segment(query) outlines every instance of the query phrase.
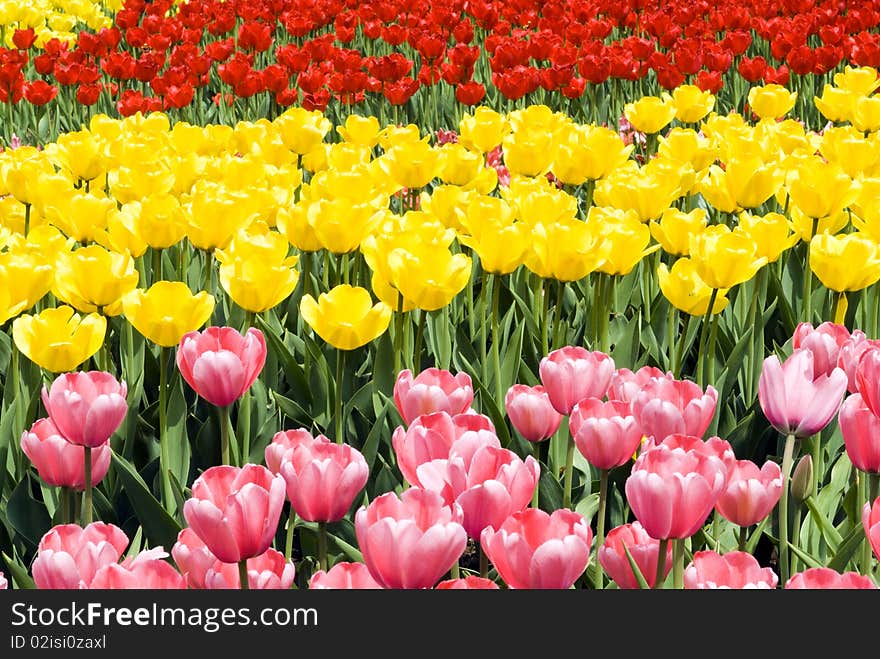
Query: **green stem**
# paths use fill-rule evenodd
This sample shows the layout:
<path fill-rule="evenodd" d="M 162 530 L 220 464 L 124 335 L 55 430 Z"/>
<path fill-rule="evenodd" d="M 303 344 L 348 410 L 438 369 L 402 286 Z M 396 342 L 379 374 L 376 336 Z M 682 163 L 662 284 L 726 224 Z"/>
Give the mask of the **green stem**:
<path fill-rule="evenodd" d="M 484 578 L 488 578 L 489 568 L 489 564 L 488 557 L 483 549 L 482 545 L 478 545 L 479 547 L 479 569 L 480 577 Z"/>
<path fill-rule="evenodd" d="M 230 435 L 229 431 L 230 417 L 230 413 L 229 406 L 217 407 L 220 427 L 221 453 L 221 464 L 226 465 L 230 465 Z"/>
<path fill-rule="evenodd" d="M 452 579 L 460 579 L 460 568 L 459 563 L 457 560 L 452 566 L 450 571 L 450 575 Z"/>
<path fill-rule="evenodd" d="M 683 590 L 684 552 L 684 539 L 678 538 L 673 540 L 673 586 L 675 590 Z"/>
<path fill-rule="evenodd" d="M 161 265 L 162 249 L 153 248 L 152 253 L 151 282 L 155 283 L 162 280 L 162 270 Z"/>
<path fill-rule="evenodd" d="M 705 387 L 704 366 L 707 338 L 711 321 L 712 310 L 718 293 L 718 289 L 713 289 L 706 312 L 703 318 L 699 342 L 697 368 L 696 374 L 698 383 L 701 387 Z"/>
<path fill-rule="evenodd" d="M 289 514 L 286 531 L 285 546 L 285 560 L 289 562 L 291 559 L 292 555 L 296 516 L 295 509 L 291 503 L 289 511 Z"/>
<path fill-rule="evenodd" d="M 84 527 L 92 522 L 92 513 L 93 509 L 92 496 L 92 462 L 91 458 L 92 448 L 88 446 L 84 446 L 84 492 L 82 512 L 82 523 Z"/>
<path fill-rule="evenodd" d="M 417 376 L 420 372 L 421 368 L 424 333 L 427 319 L 428 312 L 423 309 L 418 310 L 419 316 L 414 342 L 413 357 L 413 377 Z"/>
<path fill-rule="evenodd" d="M 738 551 L 746 551 L 748 538 L 748 528 L 744 526 L 739 527 L 738 542 Z"/>
<path fill-rule="evenodd" d="M 24 236 L 27 237 L 30 228 L 31 210 L 32 205 L 29 203 L 25 203 Z"/>
<path fill-rule="evenodd" d="M 335 427 L 335 437 L 336 443 L 340 444 L 344 443 L 344 427 L 342 415 L 342 406 L 343 382 L 345 355 L 345 350 L 337 350 L 337 356 L 334 403 L 335 409 L 334 413 Z"/>
<path fill-rule="evenodd" d="M 319 569 L 326 571 L 328 568 L 328 547 L 326 522 L 320 521 L 322 522 L 318 522 L 318 553 Z"/>
<path fill-rule="evenodd" d="M 502 282 L 501 275 L 494 275 L 493 280 L 492 309 L 492 359 L 495 383 L 495 402 L 499 409 L 504 409 L 504 392 L 502 382 L 500 359 L 500 343 L 501 339 L 500 322 L 500 293 Z"/>
<path fill-rule="evenodd" d="M 170 468 L 167 441 L 167 365 L 170 349 L 166 347 L 161 347 L 159 369 L 160 373 L 159 394 L 159 421 L 160 443 L 160 465 L 163 503 L 166 510 L 170 512 L 173 501 L 169 472 Z"/>
<path fill-rule="evenodd" d="M 819 484 L 824 473 L 824 451 L 821 442 L 821 434 L 818 433 L 811 438 L 811 456 L 813 468 L 812 473 L 813 476 L 811 486 L 811 496 L 815 499 L 818 495 Z"/>
<path fill-rule="evenodd" d="M 600 475 L 599 498 L 599 505 L 597 515 L 597 529 L 595 545 L 597 556 L 599 550 L 604 543 L 605 535 L 605 522 L 609 474 L 607 469 L 600 469 Z M 596 589 L 603 589 L 603 571 L 597 568 L 596 572 L 595 585 Z"/>
<path fill-rule="evenodd" d="M 243 559 L 238 562 L 239 575 L 240 581 L 240 590 L 250 590 L 249 583 L 247 564 L 247 559 Z"/>
<path fill-rule="evenodd" d="M 601 333 L 601 309 L 604 298 L 604 293 L 605 279 L 602 273 L 597 272 L 594 276 L 593 287 L 592 285 L 593 298 L 591 310 L 591 321 L 593 336 L 593 341 L 592 345 L 598 349 Z"/>
<path fill-rule="evenodd" d="M 655 582 L 653 588 L 656 589 L 661 589 L 663 584 L 665 571 L 666 556 L 669 539 L 664 538 L 660 540 L 657 567 L 655 575 Z"/>
<path fill-rule="evenodd" d="M 562 281 L 556 281 L 557 290 L 556 297 L 556 305 L 554 310 L 553 333 L 553 348 L 557 348 L 562 347 L 562 341 L 564 338 L 562 330 L 562 311 L 565 288 L 566 284 Z"/>
<path fill-rule="evenodd" d="M 572 498 L 573 470 L 573 463 L 575 444 L 573 438 L 569 436 L 568 439 L 564 477 L 563 503 L 562 508 L 571 508 Z"/>
<path fill-rule="evenodd" d="M 682 331 L 680 335 L 680 342 L 675 354 L 675 360 L 673 363 L 672 369 L 673 377 L 677 379 L 680 377 L 682 361 L 686 350 L 687 335 L 692 316 L 689 314 L 684 314 Z"/>
<path fill-rule="evenodd" d="M 540 278 L 542 291 L 541 300 L 541 313 L 542 317 L 541 328 L 541 354 L 539 358 L 547 354 L 550 350 L 549 337 L 549 321 L 550 317 L 549 312 L 549 280 Z"/>
<path fill-rule="evenodd" d="M 487 315 L 487 301 L 488 275 L 484 275 L 480 288 L 479 299 L 480 344 L 481 366 L 481 374 L 484 386 L 488 383 L 488 368 L 487 331 L 486 327 L 488 322 Z"/>
<path fill-rule="evenodd" d="M 809 257 L 811 240 L 816 234 L 818 227 L 818 218 L 813 218 L 812 227 L 812 231 L 810 235 L 810 242 L 806 244 L 804 275 L 803 302 L 803 320 L 806 322 L 812 322 L 812 286 L 813 274 L 810 266 Z"/>
<path fill-rule="evenodd" d="M 70 502 L 71 488 L 62 486 L 60 489 L 60 495 L 59 506 L 61 513 L 61 519 L 60 517 L 61 524 L 68 524 L 72 522 L 70 515 Z"/>
<path fill-rule="evenodd" d="M 715 383 L 715 358 L 717 337 L 720 314 L 715 314 L 711 320 L 711 327 L 709 337 L 707 353 L 707 367 L 708 373 L 706 383 Z"/>
<path fill-rule="evenodd" d="M 779 502 L 779 545 L 778 549 L 780 570 L 780 583 L 784 586 L 790 576 L 789 561 L 790 552 L 788 546 L 789 537 L 788 522 L 788 507 L 789 489 L 795 439 L 794 434 L 789 434 L 786 438 L 782 464 L 783 482 L 782 492 Z"/>
<path fill-rule="evenodd" d="M 792 529 L 792 535 L 795 546 L 799 542 L 802 524 L 803 508 L 802 504 L 798 502 L 794 510 Z M 792 575 L 800 571 L 798 555 L 793 553 L 790 557 L 790 571 Z"/>
<path fill-rule="evenodd" d="M 679 315 L 679 310 L 671 305 L 667 314 L 668 356 L 668 368 L 671 372 L 673 368 L 676 360 L 676 352 L 675 331 L 678 325 Z"/>

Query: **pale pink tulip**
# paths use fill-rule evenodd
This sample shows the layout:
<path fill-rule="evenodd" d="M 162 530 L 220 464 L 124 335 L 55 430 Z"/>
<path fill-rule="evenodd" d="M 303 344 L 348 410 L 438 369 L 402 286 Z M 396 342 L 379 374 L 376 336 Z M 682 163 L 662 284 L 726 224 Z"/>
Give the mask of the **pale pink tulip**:
<path fill-rule="evenodd" d="M 838 411 L 847 387 L 847 377 L 841 368 L 834 367 L 830 374 L 822 374 L 814 378 L 813 354 L 810 350 L 798 349 L 782 364 L 776 355 L 771 355 L 764 360 L 759 382 L 759 402 L 768 421 L 782 434 L 803 438 L 816 434 L 826 426 Z"/>
<path fill-rule="evenodd" d="M 802 322 L 797 327 L 793 335 L 793 349 L 806 349 L 813 353 L 814 358 L 813 365 L 814 370 L 813 379 L 822 374 L 830 375 L 832 370 L 838 365 L 839 354 L 842 347 L 851 337 L 850 333 L 845 326 L 829 322 L 824 322 L 814 329 L 811 323 Z"/>
<path fill-rule="evenodd" d="M 32 566 L 32 573 L 37 589 L 80 589 L 89 587 L 98 570 L 106 565 L 117 563 L 130 541 L 121 529 L 113 525 L 100 522 L 94 522 L 83 528 L 75 524 L 58 525 L 52 528 L 42 537 L 38 546 L 38 552 Z"/>
<path fill-rule="evenodd" d="M 451 590 L 460 589 L 499 589 L 499 586 L 493 581 L 489 579 L 480 577 L 473 575 L 468 575 L 467 577 L 447 580 L 440 582 L 435 586 L 435 590 L 442 590 L 447 589 Z"/>
<path fill-rule="evenodd" d="M 715 505 L 717 512 L 726 519 L 742 527 L 747 527 L 758 523 L 770 514 L 781 497 L 783 482 L 780 465 L 768 460 L 760 469 L 756 464 L 748 460 L 738 460 L 729 473 L 726 485 Z"/>
<path fill-rule="evenodd" d="M 880 340 L 872 339 L 867 339 L 866 335 L 860 330 L 854 330 L 849 338 L 840 348 L 837 365 L 846 372 L 848 380 L 847 389 L 849 393 L 858 393 L 857 371 L 859 363 L 863 355 L 868 351 L 880 348 Z"/>
<path fill-rule="evenodd" d="M 327 442 L 331 441 L 322 434 L 314 438 L 309 431 L 305 429 L 295 429 L 277 432 L 264 450 L 265 461 L 267 468 L 274 474 L 279 474 L 282 458 L 287 451 L 302 444 L 310 445 L 316 441 Z"/>
<path fill-rule="evenodd" d="M 150 550 L 143 551 L 135 557 L 128 558 L 121 563 L 114 563 L 105 565 L 98 570 L 89 587 L 93 589 L 145 589 L 149 590 L 168 589 L 185 589 L 187 584 L 186 579 L 168 563 L 162 559 L 169 555 L 161 547 Z"/>
<path fill-rule="evenodd" d="M 684 571 L 683 580 L 685 589 L 775 589 L 778 583 L 778 575 L 769 567 L 762 568 L 756 558 L 747 552 L 736 551 L 721 555 L 714 551 L 704 550 L 695 553 L 692 561 Z"/>
<path fill-rule="evenodd" d="M 604 571 L 621 589 L 638 589 L 639 585 L 626 554 L 627 549 L 649 588 L 653 588 L 656 580 L 660 546 L 660 540 L 650 537 L 639 522 L 637 521 L 613 528 L 607 535 L 603 544 L 597 551 L 597 558 Z M 665 578 L 672 566 L 673 548 L 671 543 L 667 543 L 663 577 Z"/>
<path fill-rule="evenodd" d="M 588 397 L 604 398 L 615 370 L 614 360 L 608 355 L 598 351 L 591 352 L 580 346 L 567 346 L 551 352 L 540 361 L 539 368 L 540 378 L 553 406 L 560 414 L 568 415 L 577 402 Z"/>
<path fill-rule="evenodd" d="M 353 562 L 341 562 L 336 564 L 327 571 L 319 570 L 312 575 L 309 582 L 309 589 L 381 589 L 382 587 L 372 576 L 365 563 Z"/>
<path fill-rule="evenodd" d="M 816 567 L 807 569 L 792 576 L 786 583 L 784 589 L 877 589 L 871 578 L 852 571 L 840 573 L 831 568 L 823 567 Z"/>
<path fill-rule="evenodd" d="M 459 504 L 446 505 L 438 493 L 418 488 L 409 488 L 398 497 L 393 491 L 379 496 L 366 507 L 362 506 L 355 515 L 355 528 L 357 540 L 370 574 L 383 588 L 406 589 L 432 588 L 460 557 L 466 547 L 467 535 L 462 524 L 463 514 Z"/>
<path fill-rule="evenodd" d="M 586 398 L 577 403 L 571 413 L 569 420 L 570 432 L 577 448 L 589 463 L 599 469 L 607 470 L 626 463 L 631 459 L 639 446 L 643 436 L 642 431 L 632 413 L 631 404 L 619 400 L 603 401 L 597 398 Z"/>
<path fill-rule="evenodd" d="M 474 393 L 470 376 L 463 372 L 454 375 L 449 371 L 433 367 L 420 372 L 415 378 L 408 368 L 399 373 L 394 386 L 393 395 L 398 410 L 407 425 L 419 416 L 443 411 L 453 416 L 467 410 L 473 401 Z"/>
<path fill-rule="evenodd" d="M 192 331 L 183 336 L 177 350 L 176 363 L 183 378 L 198 395 L 215 406 L 226 407 L 242 396 L 257 378 L 265 364 L 267 349 L 263 333 L 255 328 L 249 328 L 244 336 L 232 327 L 209 327 L 202 331 Z"/>
<path fill-rule="evenodd" d="M 125 418 L 128 408 L 126 400 L 127 391 L 126 382 L 119 382 L 109 373 L 101 371 L 63 373 L 56 378 L 48 388 L 44 385 L 42 392 L 42 399 L 48 415 L 62 436 L 73 444 L 94 448 L 106 443 Z"/>
<path fill-rule="evenodd" d="M 44 418 L 36 421 L 29 430 L 22 434 L 20 442 L 21 448 L 36 468 L 41 479 L 51 486 L 71 488 L 81 492 L 85 486 L 84 463 L 84 447 L 68 441 L 61 435 L 50 418 Z M 111 458 L 111 447 L 105 443 L 91 450 L 91 479 L 93 487 L 102 481 L 108 471 Z"/>
<path fill-rule="evenodd" d="M 880 417 L 876 416 L 865 403 L 864 398 L 856 392 L 845 399 L 839 410 L 838 419 L 847 454 L 854 467 L 864 472 L 880 473 Z"/>
<path fill-rule="evenodd" d="M 217 562 L 217 558 L 193 530 L 187 527 L 181 530 L 171 551 L 172 557 L 179 570 L 186 580 L 188 587 L 194 589 L 206 589 L 205 577 L 208 570 Z"/>
<path fill-rule="evenodd" d="M 290 589 L 295 577 L 295 568 L 292 561 L 286 561 L 283 554 L 271 548 L 261 555 L 247 559 L 248 582 L 250 590 L 267 590 Z M 216 560 L 206 572 L 205 577 L 205 588 L 213 590 L 218 589 L 240 589 L 241 583 L 239 569 L 237 565 Z"/>
<path fill-rule="evenodd" d="M 862 511 L 862 524 L 874 554 L 880 562 L 880 497 L 874 500 L 873 505 L 867 502 L 864 505 Z"/>
<path fill-rule="evenodd" d="M 539 442 L 547 439 L 555 433 L 561 423 L 562 417 L 554 408 L 546 391 L 543 386 L 539 385 L 531 387 L 523 384 L 516 384 L 508 389 L 505 398 L 505 408 L 512 425 L 523 438 L 531 442 Z"/>
<path fill-rule="evenodd" d="M 634 372 L 626 368 L 620 368 L 616 370 L 611 379 L 607 394 L 609 400 L 618 400 L 630 403 L 634 401 L 639 392 L 651 381 L 655 379 L 673 379 L 671 373 L 665 373 L 657 367 L 649 366 L 644 366 Z"/>
<path fill-rule="evenodd" d="M 592 533 L 589 525 L 581 515 L 569 509 L 557 509 L 551 514 L 537 508 L 527 508 L 508 517 L 497 530 L 491 527 L 485 528 L 481 536 L 480 545 L 508 587 L 518 589 L 567 589 L 583 574 L 589 562 Z"/>
<path fill-rule="evenodd" d="M 192 487 L 192 497 L 184 503 L 183 511 L 187 522 L 217 558 L 224 562 L 233 563 L 262 554 L 269 548 L 277 528 L 285 497 L 285 481 L 280 475 L 274 475 L 262 465 L 248 464 L 241 468 L 224 465 L 209 468 L 197 478 Z"/>
<path fill-rule="evenodd" d="M 633 415 L 645 436 L 654 438 L 655 442 L 660 442 L 668 436 L 674 434 L 682 434 L 702 437 L 711 423 L 716 408 L 717 391 L 709 384 L 704 392 L 699 385 L 691 381 L 666 378 L 656 378 L 649 381 L 636 396 L 632 403 Z"/>

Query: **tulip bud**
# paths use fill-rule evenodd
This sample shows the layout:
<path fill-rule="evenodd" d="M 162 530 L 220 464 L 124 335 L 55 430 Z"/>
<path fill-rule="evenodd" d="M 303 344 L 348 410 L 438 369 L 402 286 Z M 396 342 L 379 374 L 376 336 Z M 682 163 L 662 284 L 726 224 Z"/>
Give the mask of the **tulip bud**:
<path fill-rule="evenodd" d="M 794 498 L 801 502 L 806 500 L 811 494 L 813 475 L 813 468 L 811 455 L 807 454 L 800 459 L 794 471 L 791 481 L 791 493 Z"/>

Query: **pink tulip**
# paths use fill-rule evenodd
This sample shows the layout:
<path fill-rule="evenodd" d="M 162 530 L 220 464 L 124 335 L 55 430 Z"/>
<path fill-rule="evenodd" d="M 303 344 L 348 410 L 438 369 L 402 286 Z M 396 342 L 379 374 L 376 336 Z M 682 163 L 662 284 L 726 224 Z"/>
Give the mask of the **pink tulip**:
<path fill-rule="evenodd" d="M 261 555 L 247 559 L 248 582 L 250 590 L 267 590 L 290 589 L 295 577 L 295 568 L 292 561 L 286 561 L 283 554 L 271 548 Z M 206 572 L 205 577 L 205 588 L 213 590 L 218 589 L 240 589 L 241 582 L 238 566 L 232 563 L 227 563 L 216 560 Z"/>
<path fill-rule="evenodd" d="M 143 551 L 135 557 L 126 559 L 121 563 L 113 563 L 105 565 L 98 570 L 89 587 L 93 589 L 185 589 L 187 584 L 185 578 L 163 559 L 169 555 L 161 547 L 150 550 Z"/>
<path fill-rule="evenodd" d="M 381 589 L 382 587 L 372 576 L 365 563 L 351 562 L 339 562 L 327 571 L 319 570 L 312 575 L 309 582 L 309 589 Z"/>
<path fill-rule="evenodd" d="M 313 522 L 331 522 L 340 520 L 346 515 L 356 496 L 366 484 L 369 476 L 369 467 L 362 454 L 349 445 L 317 440 L 296 446 L 285 453 L 281 461 L 280 473 L 286 484 L 287 495 L 295 511 L 302 519 Z"/>
<path fill-rule="evenodd" d="M 0 590 L 4 590 L 8 589 L 8 582 L 6 578 L 3 574 L 4 573 L 0 572 Z"/>
<path fill-rule="evenodd" d="M 509 588 L 524 589 L 567 589 L 582 575 L 589 563 L 592 532 L 588 523 L 580 514 L 568 509 L 557 509 L 551 514 L 537 508 L 528 508 L 509 516 L 497 530 L 491 527 L 485 528 L 481 536 L 480 545 Z"/>
<path fill-rule="evenodd" d="M 748 460 L 738 460 L 729 474 L 726 486 L 717 500 L 715 507 L 718 513 L 726 519 L 742 527 L 747 527 L 758 523 L 770 514 L 781 497 L 783 482 L 780 465 L 768 460 L 760 469 L 756 464 Z"/>
<path fill-rule="evenodd" d="M 356 536 L 366 564 L 372 576 L 383 588 L 408 589 L 432 588 L 460 557 L 466 547 L 467 535 L 462 525 L 463 513 L 458 504 L 446 505 L 438 493 L 418 488 L 409 488 L 398 497 L 393 491 L 379 496 L 366 507 L 362 506 L 355 515 Z"/>
<path fill-rule="evenodd" d="M 125 418 L 128 407 L 126 401 L 127 389 L 125 381 L 119 382 L 109 373 L 101 371 L 63 373 L 56 378 L 48 389 L 44 386 L 42 390 L 42 400 L 50 418 L 63 437 L 73 444 L 94 448 L 106 443 Z"/>
<path fill-rule="evenodd" d="M 605 353 L 595 351 L 591 352 L 582 347 L 568 346 L 553 351 L 541 360 L 539 367 L 540 378 L 553 406 L 560 414 L 568 415 L 577 402 L 588 397 L 602 398 L 606 395 L 615 367 L 613 359 Z"/>
<path fill-rule="evenodd" d="M 814 357 L 814 366 L 813 380 L 821 374 L 830 375 L 832 370 L 838 365 L 839 351 L 851 337 L 850 332 L 842 325 L 829 322 L 824 322 L 814 329 L 811 323 L 802 322 L 797 327 L 793 335 L 793 349 L 805 349 L 811 351 Z"/>
<path fill-rule="evenodd" d="M 880 349 L 869 349 L 864 352 L 858 363 L 856 370 L 857 389 L 867 406 L 875 415 L 880 416 Z"/>
<path fill-rule="evenodd" d="M 197 394 L 215 406 L 226 407 L 241 397 L 255 381 L 265 364 L 267 349 L 263 333 L 255 328 L 249 328 L 243 336 L 233 327 L 208 327 L 203 332 L 193 331 L 183 336 L 178 347 L 176 360 L 179 371 L 184 379 Z"/>
<path fill-rule="evenodd" d="M 650 536 L 657 539 L 686 538 L 697 532 L 711 511 L 727 480 L 727 468 L 721 459 L 709 451 L 685 450 L 662 443 L 641 453 L 637 459 L 625 484 L 625 492 L 633 513 Z"/>
<path fill-rule="evenodd" d="M 419 416 L 443 411 L 453 416 L 467 410 L 475 397 L 470 376 L 463 372 L 453 375 L 450 371 L 432 367 L 421 372 L 414 379 L 411 371 L 407 369 L 400 372 L 394 386 L 393 395 L 398 410 L 407 425 Z"/>
<path fill-rule="evenodd" d="M 716 408 L 717 392 L 714 387 L 708 385 L 705 392 L 693 381 L 658 378 L 649 381 L 632 402 L 633 416 L 646 437 L 653 437 L 657 443 L 673 434 L 682 434 L 702 437 L 711 423 Z"/>
<path fill-rule="evenodd" d="M 810 350 L 798 349 L 782 364 L 776 355 L 772 355 L 764 360 L 759 382 L 759 401 L 762 409 L 769 422 L 782 434 L 791 434 L 798 438 L 810 437 L 824 428 L 838 411 L 847 387 L 847 377 L 841 368 L 834 367 L 829 375 L 823 373 L 814 378 L 814 355 Z"/>
<path fill-rule="evenodd" d="M 862 396 L 856 392 L 845 399 L 839 410 L 838 419 L 847 455 L 854 466 L 862 472 L 880 473 L 880 417 L 876 416 L 866 404 Z"/>
<path fill-rule="evenodd" d="M 870 577 L 861 575 L 853 571 L 840 573 L 831 568 L 823 567 L 816 567 L 794 574 L 785 584 L 784 589 L 878 589 Z"/>
<path fill-rule="evenodd" d="M 499 589 L 499 586 L 493 581 L 489 579 L 480 577 L 473 575 L 468 575 L 467 577 L 447 580 L 440 582 L 435 586 L 435 590 L 442 590 L 447 589 L 451 590 L 460 589 Z"/>
<path fill-rule="evenodd" d="M 201 539 L 190 527 L 181 530 L 171 551 L 172 557 L 179 570 L 186 580 L 188 587 L 194 589 L 206 589 L 205 577 L 208 570 L 212 568 L 217 558 L 207 547 Z"/>
<path fill-rule="evenodd" d="M 302 444 L 310 444 L 316 441 L 322 441 L 329 442 L 329 439 L 322 435 L 317 437 L 313 437 L 310 432 L 305 429 L 296 429 L 277 432 L 265 449 L 264 454 L 267 468 L 274 474 L 279 474 L 280 472 L 282 458 L 287 451 Z"/>
<path fill-rule="evenodd" d="M 778 583 L 778 577 L 770 567 L 762 568 L 755 557 L 747 552 L 736 551 L 721 555 L 714 551 L 704 550 L 695 553 L 692 561 L 685 570 L 683 577 L 684 589 L 775 589 Z"/>
<path fill-rule="evenodd" d="M 269 548 L 277 528 L 285 497 L 285 481 L 281 476 L 273 474 L 262 465 L 248 464 L 241 468 L 223 465 L 209 468 L 197 478 L 192 487 L 192 497 L 184 503 L 183 512 L 188 524 L 220 561 L 233 563 L 262 554 Z"/>
<path fill-rule="evenodd" d="M 634 372 L 626 368 L 620 368 L 616 370 L 611 379 L 607 394 L 609 400 L 618 400 L 631 403 L 645 386 L 654 379 L 673 379 L 671 373 L 665 373 L 658 368 L 651 366 L 644 366 Z"/>
<path fill-rule="evenodd" d="M 849 393 L 858 393 L 857 369 L 862 356 L 868 351 L 880 348 L 880 340 L 872 339 L 867 339 L 866 335 L 860 330 L 854 330 L 849 338 L 840 348 L 837 365 L 844 370 L 847 375 L 848 380 L 847 389 Z"/>
<path fill-rule="evenodd" d="M 736 458 L 730 443 L 716 436 L 704 440 L 697 436 L 680 434 L 668 435 L 661 443 L 667 448 L 688 451 L 695 451 L 710 457 L 714 457 L 721 461 L 725 475 L 725 485 L 736 466 Z M 642 452 L 659 445 L 651 438 L 642 446 Z"/>
<path fill-rule="evenodd" d="M 862 511 L 862 522 L 865 532 L 874 554 L 880 562 L 880 497 L 874 500 L 873 505 L 867 502 L 864 505 Z"/>
<path fill-rule="evenodd" d="M 604 402 L 597 398 L 586 398 L 577 403 L 571 413 L 569 420 L 570 433 L 579 451 L 589 463 L 599 469 L 607 470 L 626 463 L 631 459 L 641 442 L 643 434 L 634 417 L 629 403 L 617 400 Z"/>
<path fill-rule="evenodd" d="M 649 536 L 640 523 L 636 521 L 613 528 L 606 536 L 604 544 L 598 549 L 597 556 L 599 563 L 608 576 L 622 589 L 639 589 L 638 582 L 626 555 L 627 549 L 650 589 L 655 586 L 660 546 L 660 541 Z M 664 579 L 672 567 L 673 555 L 672 543 L 668 543 L 666 549 Z"/>
<path fill-rule="evenodd" d="M 516 384 L 508 389 L 505 398 L 505 408 L 512 425 L 522 437 L 531 442 L 538 442 L 549 438 L 555 433 L 561 423 L 562 417 L 554 408 L 544 387 L 540 385 L 532 387 L 522 384 Z"/>
<path fill-rule="evenodd" d="M 68 442 L 58 431 L 51 419 L 44 418 L 36 421 L 29 430 L 22 434 L 20 442 L 23 451 L 34 465 L 43 481 L 52 486 L 68 487 L 81 492 L 85 487 L 84 462 L 84 447 Z M 91 457 L 92 468 L 91 479 L 93 487 L 102 481 L 108 470 L 111 458 L 111 450 L 109 444 L 105 443 L 92 450 Z"/>
<path fill-rule="evenodd" d="M 75 524 L 58 525 L 52 528 L 42 537 L 38 546 L 38 552 L 32 566 L 32 573 L 37 589 L 73 589 L 88 588 L 100 568 L 106 565 L 117 563 L 129 543 L 129 539 L 121 529 L 113 525 L 100 522 L 94 522 L 83 528 Z"/>

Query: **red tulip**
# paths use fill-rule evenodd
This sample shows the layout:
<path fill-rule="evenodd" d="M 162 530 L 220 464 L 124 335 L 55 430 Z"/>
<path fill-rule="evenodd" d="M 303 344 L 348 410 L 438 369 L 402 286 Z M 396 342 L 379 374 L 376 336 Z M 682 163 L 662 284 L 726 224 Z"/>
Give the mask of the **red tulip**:
<path fill-rule="evenodd" d="M 838 419 L 847 455 L 854 466 L 862 472 L 880 473 L 880 419 L 868 407 L 860 394 L 856 393 L 846 398 L 839 410 Z"/>
<path fill-rule="evenodd" d="M 726 519 L 742 527 L 753 525 L 758 523 L 770 514 L 781 496 L 783 481 L 780 465 L 768 460 L 760 469 L 756 464 L 748 460 L 738 460 L 728 475 L 728 481 L 715 506 L 718 513 Z"/>
<path fill-rule="evenodd" d="M 632 414 L 630 403 L 614 400 L 604 402 L 597 398 L 586 398 L 577 403 L 571 413 L 569 421 L 570 433 L 578 449 L 590 464 L 598 468 L 607 470 L 625 463 L 631 459 L 642 441 L 643 433 Z"/>
<path fill-rule="evenodd" d="M 38 552 L 32 566 L 32 573 L 37 589 L 71 589 L 88 588 L 100 568 L 106 565 L 117 563 L 129 543 L 129 539 L 121 529 L 113 525 L 100 522 L 94 522 L 83 528 L 75 524 L 55 526 L 42 537 L 38 546 Z"/>
<path fill-rule="evenodd" d="M 13 32 L 12 40 L 15 47 L 21 50 L 26 50 L 32 47 L 36 40 L 36 34 L 34 28 L 29 28 L 25 29 L 19 28 Z"/>
<path fill-rule="evenodd" d="M 337 563 L 327 571 L 319 570 L 312 575 L 309 582 L 309 589 L 381 589 L 382 587 L 372 576 L 365 563 L 345 562 Z"/>
<path fill-rule="evenodd" d="M 568 346 L 553 351 L 542 359 L 539 366 L 540 378 L 553 406 L 560 414 L 568 415 L 578 401 L 590 397 L 603 398 L 606 393 L 615 369 L 613 358 L 599 351 L 589 352 L 584 347 Z"/>
<path fill-rule="evenodd" d="M 92 448 L 99 447 L 107 442 L 126 416 L 128 408 L 126 401 L 127 389 L 125 381 L 119 382 L 109 373 L 101 371 L 79 372 L 60 374 L 48 388 L 44 385 L 42 392 L 42 399 L 48 414 L 58 431 L 71 443 Z"/>
<path fill-rule="evenodd" d="M 871 547 L 875 556 L 880 560 L 880 496 L 872 504 L 868 502 L 865 503 L 862 510 L 862 524 Z"/>
<path fill-rule="evenodd" d="M 512 425 L 527 441 L 536 442 L 546 440 L 554 434 L 560 425 L 562 417 L 554 408 L 544 387 L 540 385 L 532 387 L 522 384 L 516 384 L 508 389 L 505 398 L 505 408 Z"/>
<path fill-rule="evenodd" d="M 440 582 L 435 586 L 435 590 L 440 590 L 447 589 L 451 590 L 460 589 L 499 589 L 498 585 L 493 581 L 489 579 L 480 577 L 473 575 L 468 575 L 467 577 L 447 580 Z"/>
<path fill-rule="evenodd" d="M 477 105 L 485 98 L 486 90 L 484 85 L 471 79 L 470 81 L 458 84 L 455 89 L 455 97 L 458 102 L 464 105 L 471 106 Z"/>
<path fill-rule="evenodd" d="M 792 576 L 785 584 L 784 589 L 877 589 L 871 578 L 853 571 L 840 573 L 831 568 L 823 567 L 816 567 L 807 569 Z"/>
<path fill-rule="evenodd" d="M 411 370 L 405 369 L 399 373 L 394 386 L 393 396 L 398 410 L 408 426 L 417 416 L 444 411 L 453 416 L 466 411 L 473 401 L 474 393 L 470 376 L 463 372 L 453 374 L 449 371 L 433 367 L 422 371 L 414 379 Z"/>
<path fill-rule="evenodd" d="M 692 561 L 685 570 L 683 577 L 685 589 L 775 589 L 778 583 L 778 577 L 770 567 L 762 568 L 755 557 L 743 551 L 736 551 L 721 555 L 714 551 L 703 550 L 695 553 Z"/>
<path fill-rule="evenodd" d="M 66 487 L 81 491 L 85 488 L 84 461 L 84 447 L 69 442 L 63 437 L 50 419 L 46 418 L 35 421 L 30 430 L 23 433 L 20 440 L 21 448 L 37 469 L 40 476 L 48 485 Z M 93 487 L 102 481 L 108 470 L 111 457 L 111 448 L 105 443 L 94 449 L 91 454 L 91 479 Z"/>
<path fill-rule="evenodd" d="M 683 434 L 701 437 L 705 432 L 710 424 L 715 412 L 717 392 L 713 386 L 707 385 L 705 392 L 695 382 L 684 380 L 676 380 L 669 378 L 657 378 L 648 382 L 635 398 L 632 404 L 634 416 L 643 433 L 657 442 L 672 434 Z"/>

